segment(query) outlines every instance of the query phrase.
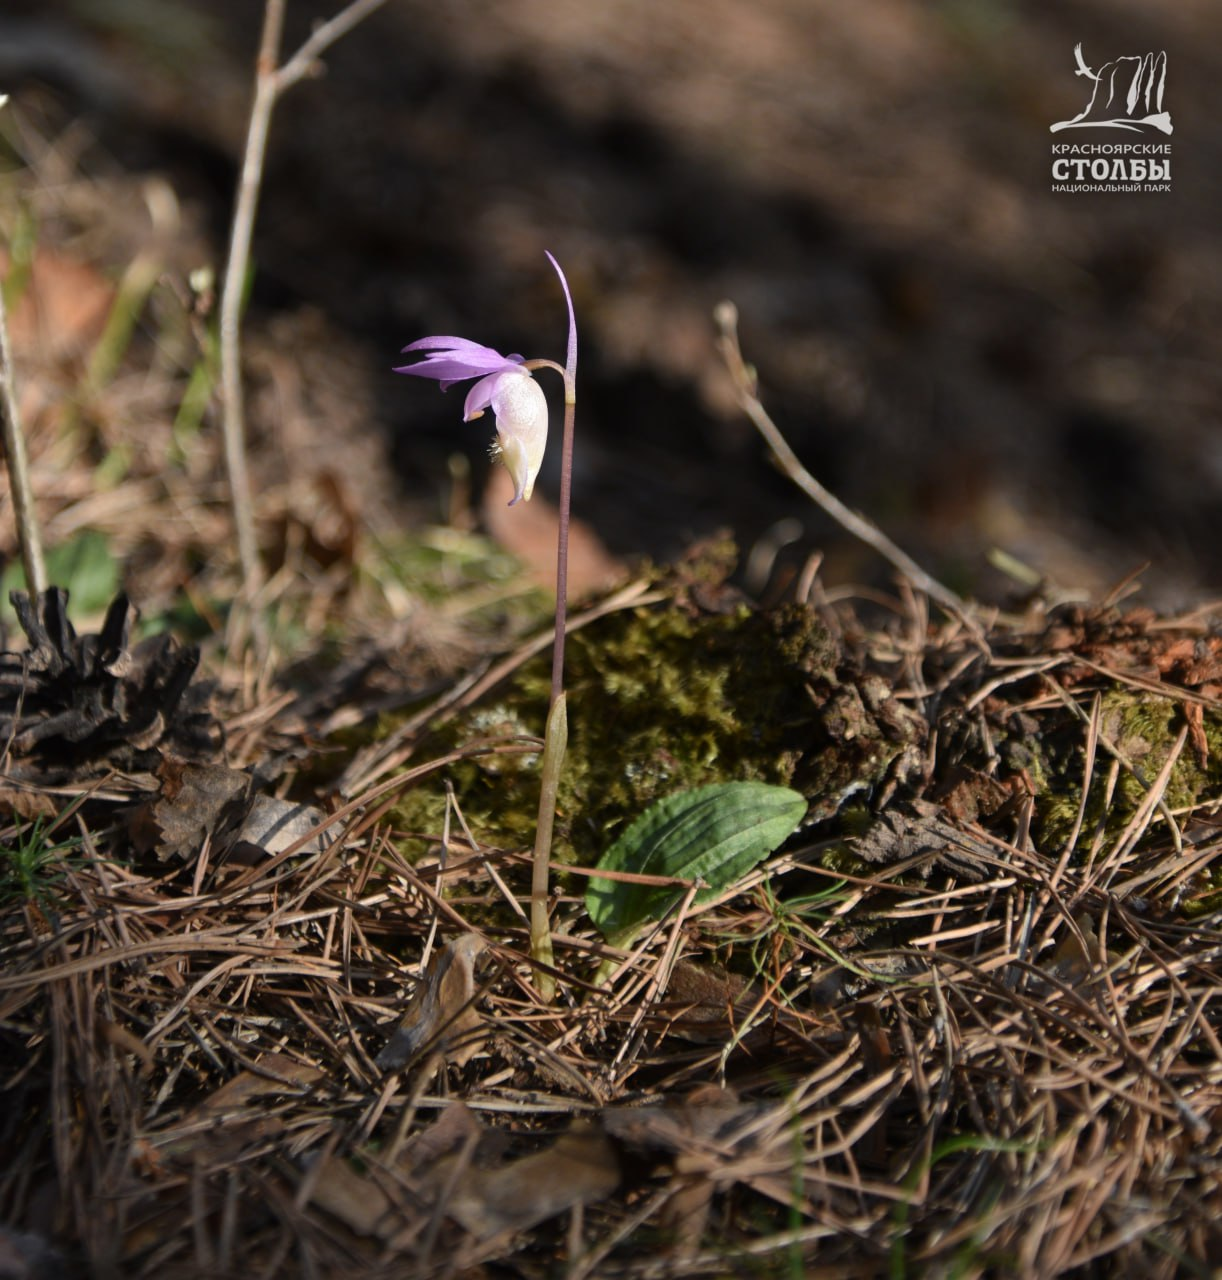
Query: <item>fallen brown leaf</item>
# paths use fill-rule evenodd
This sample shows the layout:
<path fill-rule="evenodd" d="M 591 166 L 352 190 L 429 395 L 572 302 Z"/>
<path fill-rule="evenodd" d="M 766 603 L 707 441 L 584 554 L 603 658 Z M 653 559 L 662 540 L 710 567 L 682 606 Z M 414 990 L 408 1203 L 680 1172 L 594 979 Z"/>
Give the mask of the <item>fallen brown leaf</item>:
<path fill-rule="evenodd" d="M 548 1148 L 491 1170 L 470 1166 L 460 1177 L 456 1188 L 444 1210 L 481 1242 L 507 1231 L 523 1231 L 572 1208 L 601 1200 L 615 1192 L 621 1178 L 617 1153 L 603 1132 L 587 1122 L 580 1122 Z"/>
<path fill-rule="evenodd" d="M 661 1216 L 661 1225 L 670 1242 L 668 1252 L 675 1259 L 689 1258 L 699 1251 L 707 1224 L 717 1180 L 711 1175 L 716 1170 L 732 1166 L 737 1157 L 755 1146 L 754 1139 L 740 1141 L 740 1136 L 761 1112 L 759 1106 L 741 1103 L 733 1090 L 708 1084 L 694 1089 L 684 1102 L 637 1108 L 612 1108 L 601 1117 L 606 1132 L 626 1145 L 671 1156 L 671 1193 Z"/>
<path fill-rule="evenodd" d="M 455 1067 L 464 1065 L 480 1047 L 480 1015 L 473 1005 L 475 990 L 474 964 L 486 945 L 476 934 L 465 934 L 453 940 L 432 958 L 428 971 L 414 991 L 402 1022 L 374 1061 L 384 1072 L 401 1069 L 428 1049 L 438 1049 Z"/>
<path fill-rule="evenodd" d="M 401 1225 L 401 1216 L 395 1203 L 385 1189 L 370 1177 L 356 1171 L 345 1159 L 331 1155 L 322 1157 L 322 1166 L 311 1171 L 312 1185 L 310 1200 L 338 1219 L 359 1235 L 388 1239 Z"/>
<path fill-rule="evenodd" d="M 198 1105 L 197 1114 L 228 1112 L 245 1107 L 251 1101 L 265 1096 L 304 1090 L 321 1079 L 324 1073 L 319 1069 L 280 1053 L 268 1053 L 258 1060 L 259 1071 L 244 1070 L 221 1086 Z"/>
<path fill-rule="evenodd" d="M 1102 947 L 1091 917 L 1084 912 L 1075 917 L 1077 932 L 1066 927 L 1051 958 L 1044 967 L 1053 977 L 1073 988 L 1081 987 L 1097 976 L 1101 960 L 1109 964 L 1121 958 L 1117 953 Z"/>
<path fill-rule="evenodd" d="M 142 1139 L 137 1143 L 137 1159 L 151 1172 L 157 1171 L 165 1160 L 182 1162 L 202 1160 L 217 1164 L 233 1159 L 245 1146 L 282 1130 L 283 1121 L 252 1106 L 255 1101 L 268 1096 L 303 1092 L 323 1076 L 322 1071 L 283 1054 L 269 1052 L 258 1060 L 259 1071 L 245 1069 L 220 1086 L 171 1128 Z"/>
<path fill-rule="evenodd" d="M 253 800 L 250 810 L 236 833 L 235 841 L 252 846 L 268 854 L 278 854 L 296 845 L 301 854 L 321 852 L 329 842 L 325 832 L 321 832 L 300 844 L 304 837 L 324 822 L 326 816 L 318 807 L 292 802 L 271 796 L 257 795 Z"/>
<path fill-rule="evenodd" d="M 173 858 L 186 862 L 198 855 L 206 839 L 211 838 L 215 847 L 225 847 L 250 812 L 253 781 L 249 774 L 218 764 L 193 764 L 167 757 L 157 772 L 161 785 L 158 797 L 139 806 L 129 819 L 129 830 L 134 846 L 141 852 L 155 851 L 162 860 Z"/>
<path fill-rule="evenodd" d="M 700 964 L 682 958 L 674 965 L 659 1012 L 667 1017 L 667 1032 L 697 1043 L 723 1043 L 741 1030 L 746 1019 L 759 1004 L 761 992 L 745 978 L 711 964 Z"/>
<path fill-rule="evenodd" d="M 653 1150 L 671 1154 L 690 1154 L 720 1147 L 727 1152 L 732 1151 L 736 1132 L 744 1122 L 755 1118 L 762 1110 L 758 1105 L 741 1103 L 733 1089 L 705 1084 L 692 1091 L 684 1101 L 644 1107 L 619 1107 L 606 1109 L 602 1115 L 603 1127 L 608 1134 L 620 1141 L 645 1150 Z"/>

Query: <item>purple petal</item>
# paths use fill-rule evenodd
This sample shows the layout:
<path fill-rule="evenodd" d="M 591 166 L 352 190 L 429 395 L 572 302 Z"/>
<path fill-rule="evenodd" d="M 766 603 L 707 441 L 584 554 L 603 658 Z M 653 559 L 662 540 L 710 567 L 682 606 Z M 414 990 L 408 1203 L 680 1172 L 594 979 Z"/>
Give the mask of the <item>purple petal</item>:
<path fill-rule="evenodd" d="M 526 371 L 515 368 L 507 371 L 500 371 L 483 377 L 469 389 L 464 405 L 464 421 L 469 421 L 491 406 L 500 389 L 504 384 L 505 379 L 520 376 L 529 378 L 531 375 Z"/>
<path fill-rule="evenodd" d="M 443 350 L 492 352 L 496 354 L 492 349 L 468 339 L 454 336 L 434 336 L 421 339 L 409 344 L 401 350 L 405 353 L 411 351 L 433 349 Z"/>
<path fill-rule="evenodd" d="M 436 336 L 419 340 L 402 349 L 406 352 L 426 351 L 425 358 L 418 363 L 394 368 L 396 372 L 435 379 L 441 383 L 443 390 L 455 382 L 492 373 L 516 370 L 522 362 L 522 357 L 517 355 L 505 356 L 493 349 L 463 338 L 448 336 Z"/>
<path fill-rule="evenodd" d="M 424 377 L 437 380 L 445 386 L 460 381 L 485 374 L 486 370 L 482 368 L 471 368 L 467 363 L 460 359 L 442 356 L 410 365 L 396 367 L 393 371 L 404 374 Z"/>

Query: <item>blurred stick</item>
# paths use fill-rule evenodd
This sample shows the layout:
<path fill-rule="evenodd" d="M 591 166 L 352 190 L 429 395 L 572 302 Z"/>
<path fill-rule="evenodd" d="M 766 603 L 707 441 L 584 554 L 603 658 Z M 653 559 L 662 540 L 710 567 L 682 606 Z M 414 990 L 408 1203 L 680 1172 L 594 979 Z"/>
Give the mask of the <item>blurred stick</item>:
<path fill-rule="evenodd" d="M 263 573 L 256 540 L 250 482 L 246 459 L 246 435 L 240 364 L 242 310 L 249 265 L 251 244 L 272 113 L 279 95 L 307 76 L 321 73 L 318 57 L 386 0 L 355 0 L 332 19 L 320 26 L 283 67 L 277 67 L 287 0 L 266 0 L 256 71 L 255 84 L 220 305 L 220 352 L 224 450 L 245 593 L 251 599 L 263 584 Z"/>
<path fill-rule="evenodd" d="M 17 530 L 27 589 L 34 600 L 47 589 L 46 570 L 29 475 L 28 460 L 19 418 L 19 412 L 14 380 L 6 310 L 2 287 L 0 287 L 0 418 L 3 424 L 3 442 Z"/>
<path fill-rule="evenodd" d="M 737 310 L 732 302 L 724 301 L 714 309 L 714 320 L 719 333 L 718 344 L 734 383 L 740 406 L 766 441 L 785 475 L 842 527 L 881 555 L 929 597 L 974 629 L 965 601 L 927 573 L 870 521 L 846 506 L 805 469 L 758 399 L 756 374 L 743 360 L 737 332 Z"/>
<path fill-rule="evenodd" d="M 27 589 L 35 600 L 47 587 L 46 572 L 29 475 L 28 460 L 20 424 L 18 403 L 15 388 L 5 300 L 3 290 L 4 281 L 0 279 L 0 423 L 3 435 L 3 444 Z M 0 93 L 0 109 L 8 102 L 8 95 Z"/>

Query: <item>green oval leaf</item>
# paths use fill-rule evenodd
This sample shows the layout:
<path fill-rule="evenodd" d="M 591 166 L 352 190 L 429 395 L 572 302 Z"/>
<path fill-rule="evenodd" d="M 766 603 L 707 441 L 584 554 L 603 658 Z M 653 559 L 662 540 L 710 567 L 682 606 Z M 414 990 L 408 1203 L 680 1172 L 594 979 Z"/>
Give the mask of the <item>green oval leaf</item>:
<path fill-rule="evenodd" d="M 791 789 L 755 782 L 731 782 L 677 793 L 652 804 L 601 857 L 597 869 L 704 881 L 694 901 L 700 903 L 718 895 L 776 850 L 799 824 L 808 807 L 804 797 Z M 622 943 L 648 921 L 658 919 L 684 895 L 681 889 L 670 886 L 648 886 L 593 877 L 586 895 L 586 906 L 592 920 L 607 938 Z"/>

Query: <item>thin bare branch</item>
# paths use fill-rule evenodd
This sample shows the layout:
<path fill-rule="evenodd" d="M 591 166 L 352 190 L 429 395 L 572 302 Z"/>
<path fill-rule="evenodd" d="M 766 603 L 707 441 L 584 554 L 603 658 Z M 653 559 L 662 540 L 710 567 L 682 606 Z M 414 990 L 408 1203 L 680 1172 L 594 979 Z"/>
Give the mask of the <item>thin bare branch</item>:
<path fill-rule="evenodd" d="M 733 381 L 740 405 L 770 447 L 784 474 L 847 531 L 884 557 L 917 587 L 955 616 L 969 621 L 967 603 L 927 573 L 869 520 L 850 509 L 805 469 L 758 398 L 755 376 L 743 360 L 737 333 L 737 309 L 728 301 L 719 304 L 713 313 L 719 333 L 719 346 Z"/>
<path fill-rule="evenodd" d="M 284 66 L 277 68 L 287 0 L 266 0 L 256 71 L 254 91 L 220 304 L 220 354 L 225 454 L 245 597 L 252 601 L 264 579 L 255 530 L 252 493 L 246 457 L 246 432 L 241 371 L 241 320 L 249 270 L 251 246 L 273 109 L 282 93 L 317 68 L 319 56 L 385 0 L 357 0 L 317 29 Z"/>
<path fill-rule="evenodd" d="M 246 456 L 246 434 L 241 367 L 241 322 L 253 230 L 264 166 L 267 137 L 276 96 L 275 71 L 284 19 L 285 0 L 267 0 L 256 70 L 255 84 L 220 306 L 220 355 L 225 455 L 244 589 L 249 600 L 262 584 L 263 574 L 255 533 L 252 495 Z"/>
<path fill-rule="evenodd" d="M 367 17 L 383 5 L 386 0 L 354 0 L 348 6 L 333 18 L 320 25 L 289 60 L 275 73 L 275 93 L 279 95 L 302 79 L 318 74 L 320 67 L 318 60 L 325 51 Z"/>

